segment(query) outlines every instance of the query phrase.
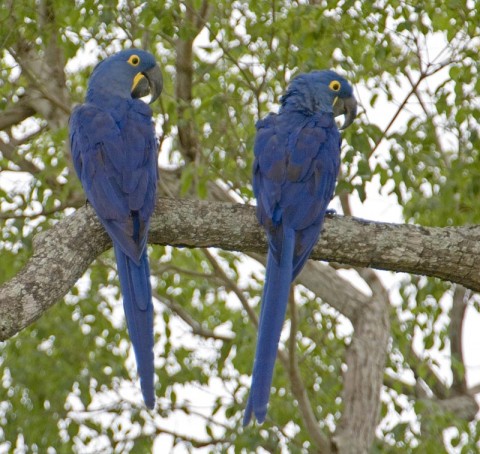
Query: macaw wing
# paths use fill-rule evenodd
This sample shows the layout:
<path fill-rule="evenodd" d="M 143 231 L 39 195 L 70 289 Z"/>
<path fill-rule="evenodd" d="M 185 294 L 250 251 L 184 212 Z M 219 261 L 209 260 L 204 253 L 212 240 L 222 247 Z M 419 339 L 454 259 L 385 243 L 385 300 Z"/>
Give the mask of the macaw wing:
<path fill-rule="evenodd" d="M 282 187 L 282 197 L 279 203 L 283 214 L 283 222 L 297 231 L 301 231 L 319 222 L 323 222 L 323 218 L 328 205 L 333 196 L 340 163 L 340 137 L 337 128 L 323 128 L 318 126 L 317 121 L 312 120 L 299 131 L 296 135 L 291 138 L 292 144 L 289 154 L 286 179 Z"/>
<path fill-rule="evenodd" d="M 341 139 L 336 127 L 327 123 L 324 127 L 320 126 L 325 123 L 324 119 L 316 119 L 314 123 L 304 128 L 299 136 L 289 160 L 290 167 L 289 178 L 285 185 L 284 198 L 282 199 L 284 222 L 293 227 L 296 233 L 292 280 L 296 277 L 303 267 L 319 237 L 323 224 L 326 211 L 330 202 L 334 195 L 335 187 L 340 165 L 340 147 Z"/>
<path fill-rule="evenodd" d="M 137 263 L 145 246 L 149 218 L 153 209 L 156 184 L 156 171 L 145 171 L 145 139 L 139 140 L 142 151 L 138 153 L 139 143 L 134 147 L 128 142 L 142 136 L 126 124 L 122 131 L 109 113 L 95 106 L 86 104 L 75 109 L 70 120 L 70 141 L 74 166 L 83 186 L 88 199 L 94 208 L 102 223 L 113 240 L 117 242 L 123 251 Z M 123 137 L 130 137 L 128 141 Z"/>
<path fill-rule="evenodd" d="M 325 212 L 333 195 L 340 163 L 339 148 L 340 136 L 330 116 L 326 120 L 323 113 L 308 117 L 291 114 L 266 117 L 268 121 L 259 122 L 255 147 L 255 156 L 253 182 L 254 191 L 257 198 L 257 215 L 260 223 L 267 228 L 270 248 L 278 260 L 281 254 L 283 226 L 291 227 L 296 233 L 293 270 L 294 277 L 299 272 L 318 238 L 323 222 Z"/>

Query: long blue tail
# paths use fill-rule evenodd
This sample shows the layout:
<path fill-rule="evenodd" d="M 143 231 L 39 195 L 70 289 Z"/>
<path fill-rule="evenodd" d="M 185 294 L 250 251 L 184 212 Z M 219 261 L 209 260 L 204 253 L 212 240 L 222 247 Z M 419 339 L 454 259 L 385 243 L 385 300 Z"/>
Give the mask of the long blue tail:
<path fill-rule="evenodd" d="M 138 265 L 122 251 L 120 247 L 114 245 L 120 283 L 122 291 L 124 308 L 129 334 L 134 349 L 143 397 L 147 407 L 153 409 L 155 405 L 154 378 L 154 363 L 153 346 L 154 342 L 153 329 L 153 309 L 148 258 L 146 249 L 142 255 Z"/>
<path fill-rule="evenodd" d="M 270 393 L 271 385 L 280 336 L 286 312 L 292 278 L 292 265 L 295 242 L 295 233 L 292 229 L 284 229 L 284 235 L 280 263 L 277 262 L 270 250 L 268 254 L 266 272 L 266 276 L 260 316 L 257 344 L 252 379 L 252 383 L 243 421 L 244 426 L 250 422 L 253 413 L 260 424 L 265 420 Z"/>

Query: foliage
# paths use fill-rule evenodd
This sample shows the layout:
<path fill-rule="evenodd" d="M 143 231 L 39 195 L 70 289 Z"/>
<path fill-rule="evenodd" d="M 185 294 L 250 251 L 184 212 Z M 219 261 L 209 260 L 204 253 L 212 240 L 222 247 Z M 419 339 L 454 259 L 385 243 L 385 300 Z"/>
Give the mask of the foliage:
<path fill-rule="evenodd" d="M 0 282 L 17 273 L 32 252 L 32 237 L 85 202 L 71 165 L 66 140 L 69 108 L 83 99 L 89 73 L 96 61 L 116 50 L 134 45 L 154 51 L 163 68 L 166 85 L 160 103 L 153 106 L 159 128 L 164 174 L 180 174 L 180 196 L 211 197 L 213 182 L 220 182 L 226 197 L 252 202 L 250 178 L 255 121 L 275 108 L 288 81 L 297 73 L 328 66 L 340 70 L 354 83 L 362 107 L 358 121 L 344 135 L 344 161 L 337 189 L 346 210 L 351 200 L 365 201 L 369 187 L 395 196 L 407 222 L 441 226 L 479 223 L 480 173 L 478 47 L 480 4 L 466 0 L 407 2 L 392 0 L 361 2 L 348 0 L 255 2 L 237 1 L 122 1 L 76 0 L 74 7 L 62 0 L 9 0 L 0 12 L 0 105 L 6 116 L 15 108 L 36 110 L 0 130 L 0 218 L 1 238 Z M 269 415 L 264 427 L 240 429 L 255 341 L 255 329 L 243 300 L 257 310 L 263 279 L 250 260 L 236 253 L 151 247 L 151 259 L 155 298 L 158 413 L 145 412 L 137 391 L 131 388 L 136 375 L 124 325 L 111 252 L 100 257 L 68 296 L 32 326 L 0 346 L 0 440 L 5 448 L 48 452 L 150 452 L 155 439 L 183 445 L 189 451 L 204 447 L 212 452 L 254 452 L 259 446 L 270 452 L 304 452 L 314 445 L 290 390 L 290 378 L 282 362 L 277 363 Z M 472 453 L 479 438 L 479 424 L 425 405 L 404 375 L 425 383 L 431 393 L 447 388 L 433 373 L 438 352 L 450 356 L 449 315 L 455 290 L 449 283 L 418 277 L 405 277 L 391 313 L 392 335 L 383 394 L 382 420 L 373 452 L 439 452 L 451 446 Z M 351 330 L 350 323 L 311 293 L 298 289 L 296 297 L 299 324 L 295 344 L 303 383 L 322 430 L 333 434 L 342 411 L 340 377 Z M 461 381 L 465 365 L 452 360 L 451 375 Z M 177 86 L 186 64 L 192 91 Z M 66 77 L 67 93 L 45 84 Z M 422 339 L 422 355 L 412 353 L 414 339 Z M 47 99 L 50 109 L 44 110 L 31 98 Z M 199 428 L 196 432 L 182 425 L 168 423 L 179 420 Z M 193 45 L 191 59 L 181 44 Z M 205 406 L 196 399 L 203 392 L 208 398 Z M 467 305 L 473 305 L 476 297 L 465 294 Z M 54 50 L 62 59 L 49 59 Z M 60 77 L 52 62 L 60 65 Z"/>

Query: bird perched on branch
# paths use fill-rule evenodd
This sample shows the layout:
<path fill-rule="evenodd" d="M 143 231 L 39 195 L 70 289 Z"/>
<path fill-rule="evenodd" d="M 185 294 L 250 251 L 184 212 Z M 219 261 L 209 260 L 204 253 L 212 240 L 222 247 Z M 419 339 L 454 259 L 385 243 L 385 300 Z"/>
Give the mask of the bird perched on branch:
<path fill-rule="evenodd" d="M 256 125 L 257 131 L 254 149 L 255 158 L 253 166 L 253 188 L 257 201 L 257 218 L 266 231 L 268 239 L 268 255 L 251 388 L 244 417 L 244 426 L 249 423 L 253 414 L 260 423 L 265 420 L 269 398 L 274 366 L 282 327 L 284 321 L 291 284 L 302 269 L 319 237 L 328 205 L 333 196 L 340 165 L 340 153 L 341 137 L 333 117 L 345 115 L 342 130 L 352 123 L 356 115 L 357 104 L 350 84 L 334 71 L 326 70 L 302 74 L 293 79 L 281 101 L 281 107 L 278 114 L 270 114 Z"/>
<path fill-rule="evenodd" d="M 70 119 L 70 143 L 74 166 L 89 201 L 112 240 L 115 253 L 128 330 L 134 349 L 145 404 L 151 409 L 155 404 L 153 343 L 153 310 L 149 266 L 146 246 L 150 218 L 154 209 L 158 175 L 157 156 L 157 142 L 150 107 L 140 99 L 150 93 L 150 103 L 157 99 L 163 88 L 162 74 L 152 54 L 142 50 L 131 49 L 119 52 L 102 61 L 94 68 L 89 81 L 85 103 L 75 108 Z"/>

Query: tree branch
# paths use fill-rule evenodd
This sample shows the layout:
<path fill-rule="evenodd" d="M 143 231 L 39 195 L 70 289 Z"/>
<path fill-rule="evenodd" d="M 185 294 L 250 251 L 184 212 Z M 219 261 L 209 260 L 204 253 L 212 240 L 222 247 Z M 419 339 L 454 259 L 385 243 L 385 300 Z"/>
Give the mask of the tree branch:
<path fill-rule="evenodd" d="M 193 119 L 191 102 L 193 98 L 193 81 L 194 67 L 193 62 L 194 58 L 193 43 L 196 37 L 201 31 L 204 26 L 208 13 L 208 2 L 203 0 L 201 10 L 197 12 L 190 1 L 185 2 L 186 9 L 185 14 L 179 26 L 184 29 L 190 31 L 188 37 L 182 36 L 178 36 L 175 42 L 175 50 L 176 58 L 175 65 L 176 69 L 175 88 L 175 96 L 177 101 L 178 125 L 178 135 L 180 150 L 185 159 L 192 162 L 196 162 L 200 155 L 200 145 L 195 123 Z"/>
<path fill-rule="evenodd" d="M 368 282 L 372 290 L 372 296 L 362 311 L 358 311 L 358 315 L 354 323 L 354 331 L 350 345 L 347 350 L 346 361 L 347 366 L 343 374 L 344 385 L 342 395 L 344 409 L 335 433 L 333 440 L 339 453 L 346 454 L 362 454 L 370 451 L 374 438 L 380 414 L 380 393 L 383 382 L 384 372 L 390 329 L 389 313 L 390 305 L 388 294 L 378 278 L 371 270 L 367 270 L 363 276 Z"/>
<path fill-rule="evenodd" d="M 63 297 L 83 274 L 93 260 L 105 250 L 109 243 L 108 236 L 99 222 L 92 208 L 88 206 L 67 217 L 52 228 L 35 236 L 33 244 L 34 248 L 33 254 L 24 267 L 15 277 L 0 287 L 0 340 L 4 340 L 12 336 L 32 323 L 37 319 L 51 306 Z"/>
<path fill-rule="evenodd" d="M 233 340 L 233 336 L 217 334 L 213 331 L 206 328 L 202 326 L 202 324 L 193 318 L 186 309 L 184 309 L 181 305 L 170 299 L 165 297 L 160 296 L 157 292 L 152 292 L 154 298 L 161 302 L 169 309 L 175 314 L 183 320 L 186 324 L 190 326 L 192 333 L 201 337 L 224 341 L 227 342 Z"/>
<path fill-rule="evenodd" d="M 2 112 L 0 116 L 0 130 L 4 130 L 16 125 L 17 125 L 26 119 L 32 116 L 36 113 L 35 109 L 31 105 L 31 100 L 29 96 L 22 96 L 18 101 Z"/>
<path fill-rule="evenodd" d="M 226 290 L 231 291 L 236 295 L 242 306 L 248 315 L 249 318 L 256 328 L 258 328 L 258 318 L 254 309 L 250 305 L 248 300 L 240 289 L 233 280 L 229 279 L 225 272 L 220 265 L 213 255 L 206 248 L 203 253 L 211 265 L 213 269 L 214 273 L 219 281 L 225 286 Z"/>
<path fill-rule="evenodd" d="M 462 227 L 428 228 L 410 225 L 380 223 L 345 217 L 326 218 L 324 231 L 312 254 L 312 258 L 354 265 L 433 276 L 459 283 L 473 290 L 480 291 L 480 227 Z M 45 310 L 63 297 L 87 269 L 90 263 L 112 244 L 96 217 L 92 208 L 88 204 L 58 223 L 55 227 L 36 236 L 34 243 L 34 253 L 25 266 L 15 277 L 0 287 L 0 341 L 10 337 L 36 320 Z M 151 222 L 150 243 L 180 247 L 214 247 L 245 252 L 266 252 L 267 246 L 263 229 L 257 224 L 253 206 L 236 204 L 193 200 L 160 198 Z M 345 309 L 345 315 L 354 317 L 356 312 L 349 304 Z"/>
<path fill-rule="evenodd" d="M 463 321 L 466 313 L 468 298 L 468 291 L 464 287 L 457 285 L 454 290 L 452 307 L 450 313 L 450 323 L 449 332 L 451 356 L 451 367 L 453 379 L 452 384 L 452 390 L 458 394 L 466 392 L 467 388 L 465 373 L 465 366 L 462 343 L 463 331 Z"/>

